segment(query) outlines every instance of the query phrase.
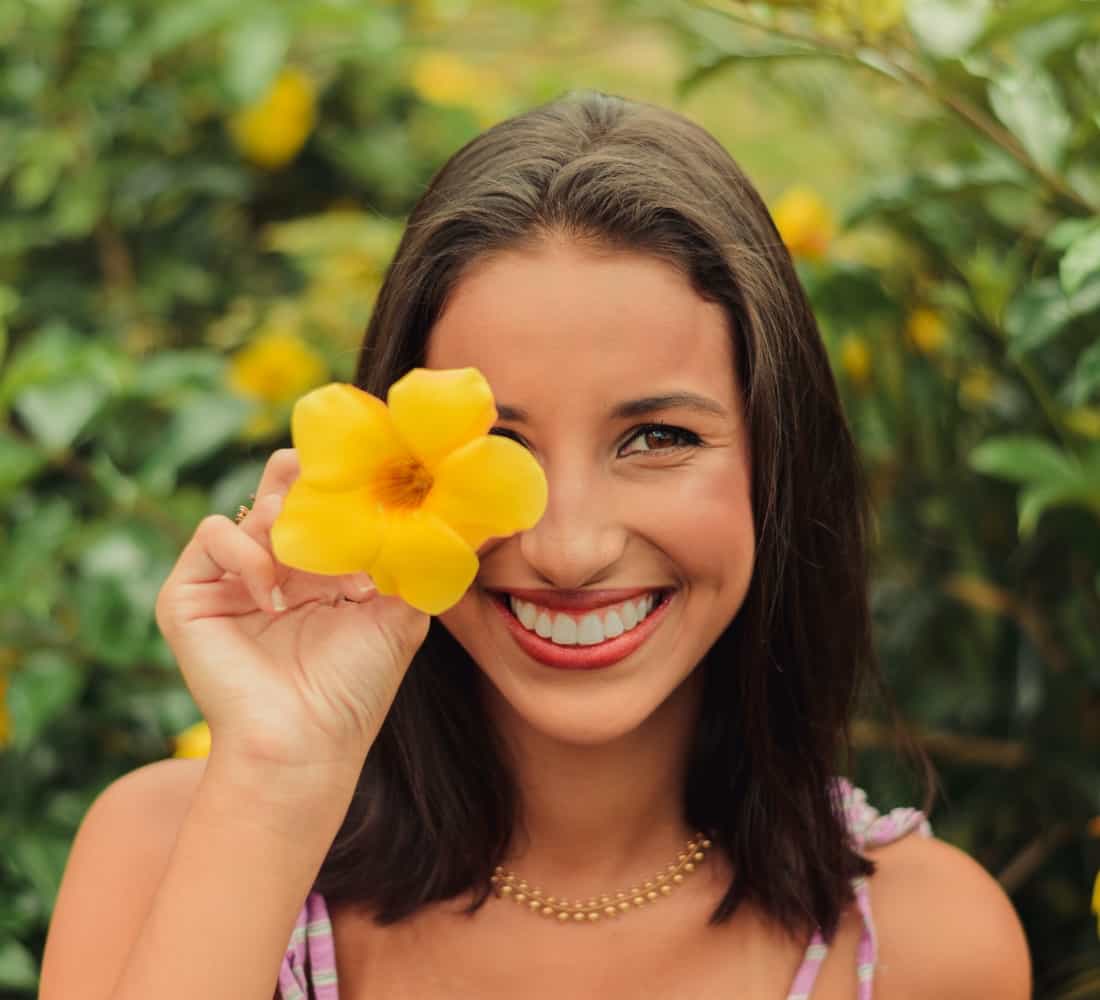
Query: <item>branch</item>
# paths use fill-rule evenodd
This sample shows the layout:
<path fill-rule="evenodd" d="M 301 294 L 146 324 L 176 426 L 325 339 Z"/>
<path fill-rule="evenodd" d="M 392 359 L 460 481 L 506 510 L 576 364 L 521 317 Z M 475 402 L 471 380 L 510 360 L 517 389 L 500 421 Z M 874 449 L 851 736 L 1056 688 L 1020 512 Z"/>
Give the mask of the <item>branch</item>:
<path fill-rule="evenodd" d="M 1011 133 L 978 107 L 958 95 L 942 90 L 936 81 L 912 65 L 904 64 L 880 48 L 874 50 L 888 69 L 860 57 L 858 48 L 835 41 L 817 33 L 800 31 L 789 27 L 766 24 L 752 17 L 723 9 L 722 14 L 735 23 L 777 36 L 812 46 L 826 53 L 844 58 L 874 71 L 897 83 L 899 75 L 915 84 L 929 96 L 1010 155 L 1060 197 L 1068 200 L 1091 215 L 1100 213 L 1100 206 L 1095 206 L 1071 187 L 1063 178 L 1036 162 Z"/>
<path fill-rule="evenodd" d="M 1017 768 L 1028 760 L 1029 754 L 1024 744 L 1019 741 L 1006 741 L 962 735 L 934 729 L 914 726 L 908 728 L 911 735 L 928 753 L 962 763 L 980 764 L 1009 769 Z M 852 723 L 852 743 L 857 749 L 876 748 L 894 749 L 895 733 L 892 728 L 869 720 L 857 719 Z"/>

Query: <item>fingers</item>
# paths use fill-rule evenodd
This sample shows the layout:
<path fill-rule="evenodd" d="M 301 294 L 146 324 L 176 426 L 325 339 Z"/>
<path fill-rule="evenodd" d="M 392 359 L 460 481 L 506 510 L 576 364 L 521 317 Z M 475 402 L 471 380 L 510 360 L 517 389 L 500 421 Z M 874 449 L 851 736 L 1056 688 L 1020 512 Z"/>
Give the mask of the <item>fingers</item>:
<path fill-rule="evenodd" d="M 274 451 L 267 462 L 256 493 L 257 501 L 272 493 L 286 494 L 290 486 L 300 473 L 300 465 L 296 448 L 285 448 Z"/>
<path fill-rule="evenodd" d="M 157 607 L 158 624 L 164 628 L 161 618 L 165 611 L 171 611 L 169 618 L 180 613 L 179 604 L 186 604 L 189 592 L 202 585 L 220 581 L 227 573 L 239 576 L 258 608 L 277 614 L 271 593 L 277 584 L 276 565 L 269 552 L 228 518 L 222 515 L 211 515 L 203 519 L 181 554 L 158 596 Z M 170 609 L 162 606 L 174 601 L 178 606 Z"/>
<path fill-rule="evenodd" d="M 300 467 L 296 449 L 277 449 L 269 458 L 256 493 L 256 499 L 250 511 L 239 523 L 241 530 L 261 544 L 267 551 L 271 552 L 270 529 L 281 506 L 281 502 L 300 473 Z"/>

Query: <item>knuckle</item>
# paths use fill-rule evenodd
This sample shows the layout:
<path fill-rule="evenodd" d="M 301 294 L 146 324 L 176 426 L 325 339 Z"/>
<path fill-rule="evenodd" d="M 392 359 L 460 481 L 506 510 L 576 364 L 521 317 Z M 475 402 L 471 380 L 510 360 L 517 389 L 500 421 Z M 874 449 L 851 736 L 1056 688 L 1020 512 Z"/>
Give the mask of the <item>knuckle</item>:
<path fill-rule="evenodd" d="M 227 516 L 220 514 L 209 514 L 202 518 L 197 527 L 195 534 L 209 535 L 213 532 L 221 530 L 223 525 L 229 524 L 233 524 Z"/>

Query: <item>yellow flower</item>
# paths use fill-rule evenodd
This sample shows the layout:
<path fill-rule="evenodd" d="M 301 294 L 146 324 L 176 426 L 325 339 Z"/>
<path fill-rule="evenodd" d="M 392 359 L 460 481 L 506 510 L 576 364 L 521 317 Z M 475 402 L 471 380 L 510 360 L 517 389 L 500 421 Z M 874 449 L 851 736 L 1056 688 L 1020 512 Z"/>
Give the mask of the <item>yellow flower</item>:
<path fill-rule="evenodd" d="M 910 343 L 926 355 L 932 355 L 940 350 L 947 338 L 947 327 L 941 316 L 935 311 L 926 307 L 919 307 L 910 312 L 905 329 L 905 334 Z"/>
<path fill-rule="evenodd" d="M 12 732 L 10 713 L 7 704 L 7 693 L 9 682 L 7 676 L 0 676 L 0 750 L 11 742 Z"/>
<path fill-rule="evenodd" d="M 242 396 L 269 404 L 288 402 L 324 380 L 328 372 L 324 359 L 289 328 L 281 326 L 271 326 L 234 356 L 230 364 L 229 381 L 233 389 Z"/>
<path fill-rule="evenodd" d="M 819 260 L 824 257 L 835 232 L 835 225 L 829 208 L 811 188 L 796 186 L 787 190 L 777 201 L 772 211 L 773 219 L 782 239 L 793 256 Z"/>
<path fill-rule="evenodd" d="M 426 52 L 415 59 L 410 70 L 410 81 L 413 89 L 424 101 L 444 105 L 470 106 L 478 99 L 483 81 L 482 72 L 464 60 L 449 52 Z"/>
<path fill-rule="evenodd" d="M 871 369 L 871 352 L 866 342 L 862 337 L 853 334 L 844 337 L 841 343 L 840 352 L 840 363 L 848 378 L 857 386 L 862 387 L 866 385 L 869 380 Z"/>
<path fill-rule="evenodd" d="M 1070 410 L 1065 414 L 1065 422 L 1070 429 L 1083 436 L 1091 438 L 1100 438 L 1100 407 L 1081 406 Z"/>
<path fill-rule="evenodd" d="M 230 134 L 238 148 L 247 159 L 266 169 L 276 169 L 285 165 L 295 157 L 309 136 L 315 124 L 315 86 L 308 75 L 296 68 L 286 68 L 279 74 L 266 94 L 258 101 L 246 107 L 232 117 L 229 123 Z"/>
<path fill-rule="evenodd" d="M 989 369 L 981 366 L 977 366 L 968 370 L 960 382 L 959 390 L 964 401 L 976 407 L 985 406 L 993 397 L 996 384 L 995 376 Z"/>
<path fill-rule="evenodd" d="M 1098 935 L 1100 935 L 1100 871 L 1098 871 L 1094 884 L 1093 891 L 1091 908 L 1093 913 L 1098 917 Z"/>
<path fill-rule="evenodd" d="M 871 40 L 876 40 L 883 34 L 901 23 L 905 15 L 905 0 L 818 0 L 817 22 L 819 27 L 826 29 L 829 34 L 841 33 L 846 29 L 854 28 L 868 36 Z"/>
<path fill-rule="evenodd" d="M 203 719 L 177 734 L 174 740 L 174 749 L 173 758 L 201 758 L 209 755 L 211 747 L 211 735 L 208 725 Z"/>
<path fill-rule="evenodd" d="M 548 497 L 544 472 L 530 453 L 514 440 L 487 433 L 498 416 L 490 387 L 478 369 L 469 368 L 440 370 L 414 369 L 389 387 L 386 403 L 353 385 L 332 382 L 307 394 L 295 404 L 291 431 L 301 469 L 270 532 L 274 554 L 283 564 L 318 574 L 369 573 L 381 594 L 395 595 L 428 614 L 438 614 L 455 604 L 473 581 L 479 565 L 476 551 L 489 537 L 502 537 L 531 527 L 541 518 Z"/>

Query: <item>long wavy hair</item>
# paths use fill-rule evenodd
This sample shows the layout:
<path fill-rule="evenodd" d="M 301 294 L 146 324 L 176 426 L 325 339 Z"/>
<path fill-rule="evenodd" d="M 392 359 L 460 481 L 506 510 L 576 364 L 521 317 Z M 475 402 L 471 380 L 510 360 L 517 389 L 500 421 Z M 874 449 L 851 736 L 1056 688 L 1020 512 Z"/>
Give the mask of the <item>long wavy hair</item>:
<path fill-rule="evenodd" d="M 750 436 L 756 563 L 743 606 L 696 669 L 704 671 L 704 690 L 682 797 L 684 822 L 707 833 L 732 862 L 732 881 L 708 922 L 724 922 L 747 899 L 793 936 L 819 927 L 829 942 L 852 895 L 850 878 L 874 873 L 874 863 L 852 850 L 833 777 L 851 770 L 851 718 L 865 680 L 873 679 L 899 731 L 899 715 L 874 660 L 867 589 L 870 506 L 866 482 L 816 322 L 789 255 L 760 196 L 727 151 L 706 130 L 671 110 L 594 91 L 571 93 L 491 127 L 463 147 L 438 171 L 414 207 L 377 299 L 358 359 L 356 384 L 380 397 L 403 373 L 424 364 L 429 333 L 464 271 L 479 260 L 561 235 L 588 246 L 645 252 L 670 263 L 687 275 L 699 295 L 724 307 L 728 317 Z M 425 904 L 473 891 L 470 914 L 486 901 L 494 868 L 504 857 L 521 802 L 516 783 L 480 699 L 476 663 L 435 619 L 367 758 L 349 812 L 313 884 L 329 901 L 359 904 L 381 925 L 400 921 Z M 926 813 L 934 796 L 929 759 L 909 740 L 908 747 L 923 763 Z"/>

